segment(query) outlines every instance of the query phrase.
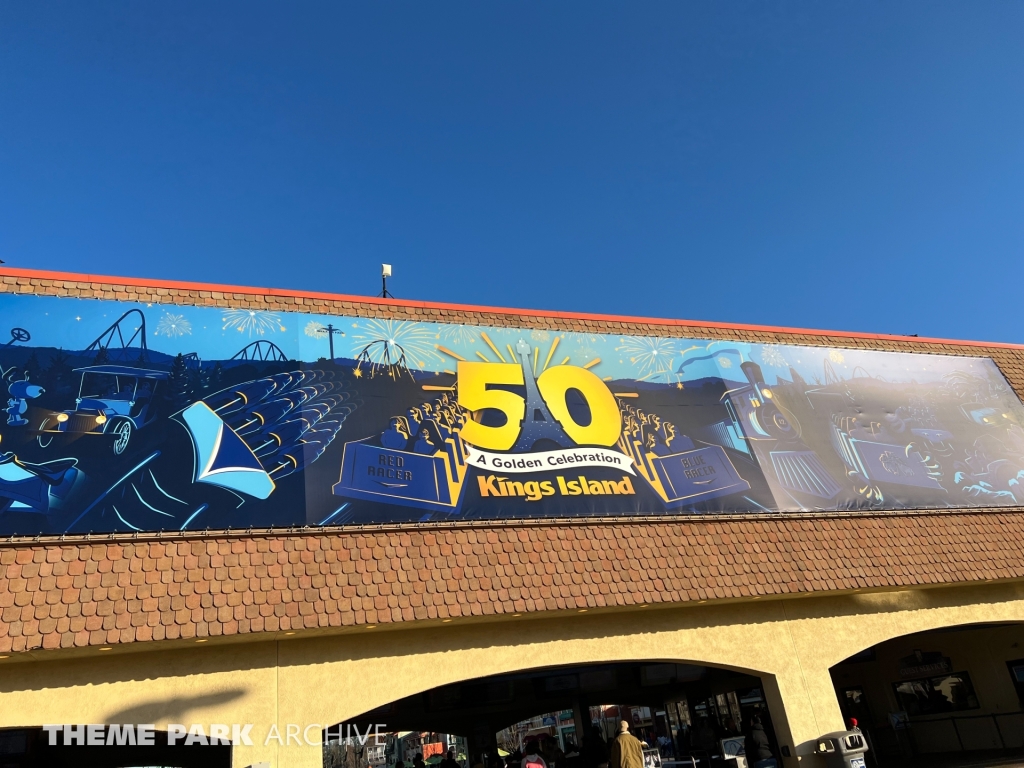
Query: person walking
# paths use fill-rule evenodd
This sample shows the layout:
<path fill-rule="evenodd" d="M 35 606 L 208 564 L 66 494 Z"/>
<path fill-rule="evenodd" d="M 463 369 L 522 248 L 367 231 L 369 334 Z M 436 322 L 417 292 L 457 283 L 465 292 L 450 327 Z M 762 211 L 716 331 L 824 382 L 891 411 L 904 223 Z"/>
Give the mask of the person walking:
<path fill-rule="evenodd" d="M 589 731 L 585 734 L 580 753 L 580 760 L 583 768 L 608 768 L 609 754 L 607 745 L 598 726 L 592 725 Z"/>
<path fill-rule="evenodd" d="M 746 753 L 748 761 L 756 768 L 773 768 L 777 764 L 772 753 L 769 740 L 759 716 L 753 716 L 748 748 Z"/>
<path fill-rule="evenodd" d="M 559 762 L 564 760 L 565 754 L 555 737 L 549 734 L 541 737 L 540 752 L 547 764 L 548 768 L 556 768 Z"/>
<path fill-rule="evenodd" d="M 548 768 L 548 764 L 541 753 L 539 738 L 532 738 L 526 742 L 524 749 L 524 755 L 521 762 L 521 768 Z"/>
<path fill-rule="evenodd" d="M 708 717 L 702 716 L 694 729 L 693 738 L 694 747 L 702 751 L 707 752 L 709 756 L 717 756 L 718 739 L 713 725 Z"/>
<path fill-rule="evenodd" d="M 629 732 L 629 725 L 627 721 L 621 721 L 618 734 L 611 744 L 609 752 L 609 768 L 644 768 L 643 748 L 640 741 Z"/>

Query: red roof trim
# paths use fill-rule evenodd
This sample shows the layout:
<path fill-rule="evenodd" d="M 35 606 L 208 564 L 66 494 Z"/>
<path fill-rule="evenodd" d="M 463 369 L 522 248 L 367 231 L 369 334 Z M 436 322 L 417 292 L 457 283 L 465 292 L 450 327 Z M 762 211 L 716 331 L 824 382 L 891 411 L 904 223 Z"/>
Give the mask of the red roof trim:
<path fill-rule="evenodd" d="M 521 316 L 643 324 L 692 328 L 707 328 L 864 339 L 947 345 L 1024 349 L 1024 344 L 949 339 L 758 325 L 585 313 L 493 307 L 450 303 L 391 299 L 332 293 L 225 285 L 206 283 L 108 276 L 16 268 L 0 266 L 0 276 L 45 280 L 97 283 L 105 285 L 127 285 L 152 288 L 316 299 L 359 303 Z"/>

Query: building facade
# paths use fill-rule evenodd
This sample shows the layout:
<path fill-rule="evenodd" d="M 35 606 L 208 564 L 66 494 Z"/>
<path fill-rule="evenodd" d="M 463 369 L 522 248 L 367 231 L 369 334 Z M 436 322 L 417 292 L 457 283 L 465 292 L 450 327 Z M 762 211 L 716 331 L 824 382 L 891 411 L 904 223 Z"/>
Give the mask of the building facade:
<path fill-rule="evenodd" d="M 1016 496 L 1020 396 L 1024 395 L 1024 346 L 498 309 L 3 269 L 0 273 L 0 303 L 13 331 L 3 362 L 11 399 L 0 451 L 7 451 L 11 490 L 0 552 L 0 728 L 33 729 L 50 724 L 207 724 L 252 724 L 250 739 L 231 748 L 231 765 L 320 766 L 322 731 L 346 723 L 465 735 L 472 751 L 487 750 L 497 730 L 540 713 L 612 704 L 650 707 L 674 734 L 718 705 L 741 716 L 762 704 L 784 765 L 822 765 L 817 738 L 859 718 L 879 755 L 1012 749 L 1024 744 L 1024 515 Z M 471 350 L 507 380 L 481 384 L 480 392 L 524 392 L 524 424 L 568 457 L 552 422 L 564 424 L 572 445 L 598 445 L 557 483 L 517 481 L 516 465 L 492 464 L 525 438 L 496 435 L 513 420 L 467 417 Z M 300 381 L 323 413 L 301 424 L 252 407 L 254 393 L 297 360 L 330 372 Z M 859 386 L 882 393 L 848 401 L 881 403 L 907 359 L 924 371 L 905 380 L 924 387 L 932 365 L 944 400 L 929 411 L 916 394 L 883 413 L 845 413 L 835 399 Z M 172 451 L 143 407 L 163 387 L 191 459 L 163 466 Z M 627 440 L 633 400 L 680 414 L 682 391 L 703 421 L 690 430 L 645 420 Z M 183 354 L 208 316 L 218 335 L 246 342 L 236 357 Z M 230 517 L 163 482 L 180 471 L 188 476 L 188 493 L 228 492 L 254 513 Z M 553 371 L 571 337 L 576 346 L 560 401 L 571 416 L 530 412 L 559 381 Z M 75 332 L 82 318 L 96 320 L 81 343 L 51 344 L 29 365 L 32 337 Z M 800 370 L 794 350 L 828 351 L 817 381 Z M 422 392 L 422 403 L 391 407 L 396 372 L 406 390 Z M 332 485 L 318 497 L 308 466 L 331 463 Z M 184 506 L 164 531 L 156 490 Z M 618 404 L 614 413 L 597 404 L 593 381 L 604 381 Z M 893 368 L 884 374 L 849 365 L 867 354 Z M 971 437 L 966 449 L 940 408 L 948 408 Z M 353 414 L 371 414 L 381 429 L 363 435 Z M 661 340 L 673 342 L 671 368 L 655 362 Z M 232 392 L 241 392 L 247 410 L 231 422 Z M 456 435 L 472 420 L 479 438 L 462 446 Z M 245 367 L 245 389 L 217 386 Z M 431 333 L 393 344 L 410 323 Z M 616 474 L 600 465 L 624 456 L 630 469 Z M 809 427 L 828 406 L 828 435 Z M 502 342 L 501 329 L 513 329 L 526 347 Z M 109 471 L 113 477 L 103 495 L 88 490 Z M 282 341 L 298 317 L 296 352 Z M 64 387 L 66 404 L 36 405 Z M 989 367 L 972 379 L 957 363 Z M 617 433 L 605 440 L 602 419 L 614 419 Z M 808 393 L 797 410 L 786 388 Z M 227 454 L 237 436 L 251 452 Z M 872 465 L 870 446 L 889 446 Z M 60 372 L 52 359 L 75 352 Z M 307 512 L 321 502 L 335 517 Z M 587 408 L 572 411 L 579 391 Z"/>

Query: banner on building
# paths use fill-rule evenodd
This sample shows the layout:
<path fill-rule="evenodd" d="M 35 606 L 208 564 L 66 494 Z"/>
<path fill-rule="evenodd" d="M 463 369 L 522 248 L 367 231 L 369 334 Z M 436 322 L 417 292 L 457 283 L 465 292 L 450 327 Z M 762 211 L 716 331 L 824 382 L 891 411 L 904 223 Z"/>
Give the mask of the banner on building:
<path fill-rule="evenodd" d="M 764 515 L 811 511 L 1015 506 L 1024 502 L 1024 407 L 993 362 L 985 358 L 678 338 L 610 335 L 47 297 L 3 295 L 0 312 L 11 339 L 0 345 L 0 372 L 9 397 L 5 418 L 0 419 L 0 535 L 187 530 L 522 518 L 722 513 Z"/>

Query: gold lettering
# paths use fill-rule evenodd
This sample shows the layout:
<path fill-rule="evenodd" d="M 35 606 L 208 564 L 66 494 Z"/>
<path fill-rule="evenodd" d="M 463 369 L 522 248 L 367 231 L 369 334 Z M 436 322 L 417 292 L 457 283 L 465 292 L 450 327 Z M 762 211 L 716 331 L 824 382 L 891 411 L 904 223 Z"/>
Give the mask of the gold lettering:
<path fill-rule="evenodd" d="M 485 476 L 477 476 L 481 497 L 494 496 L 502 495 L 498 491 L 494 484 L 495 477 L 492 475 Z"/>

